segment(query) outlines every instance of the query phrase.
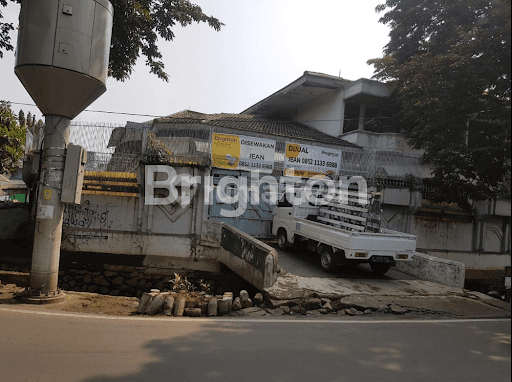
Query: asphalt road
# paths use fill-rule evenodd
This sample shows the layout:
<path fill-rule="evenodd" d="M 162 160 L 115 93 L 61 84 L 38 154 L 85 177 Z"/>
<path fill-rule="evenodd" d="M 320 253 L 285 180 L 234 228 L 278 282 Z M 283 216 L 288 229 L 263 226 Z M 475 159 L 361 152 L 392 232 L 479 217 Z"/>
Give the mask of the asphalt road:
<path fill-rule="evenodd" d="M 319 265 L 319 256 L 313 252 L 300 248 L 292 247 L 284 251 L 278 248 L 277 243 L 267 243 L 278 251 L 278 264 L 284 269 L 290 273 L 298 276 L 305 277 L 336 278 L 361 279 L 379 279 L 402 280 L 417 280 L 416 277 L 409 275 L 392 268 L 385 275 L 379 276 L 375 276 L 371 270 L 369 264 L 361 264 L 357 266 L 350 266 L 340 267 L 333 273 L 324 272 Z"/>
<path fill-rule="evenodd" d="M 324 321 L 314 320 L 299 320 L 183 319 L 119 318 L 51 315 L 12 311 L 0 307 L 0 380 L 5 382 L 30 381 L 72 382 L 197 381 L 263 381 L 268 382 L 325 381 L 416 381 L 509 381 L 511 376 L 510 320 L 420 321 L 360 321 L 353 319 Z"/>

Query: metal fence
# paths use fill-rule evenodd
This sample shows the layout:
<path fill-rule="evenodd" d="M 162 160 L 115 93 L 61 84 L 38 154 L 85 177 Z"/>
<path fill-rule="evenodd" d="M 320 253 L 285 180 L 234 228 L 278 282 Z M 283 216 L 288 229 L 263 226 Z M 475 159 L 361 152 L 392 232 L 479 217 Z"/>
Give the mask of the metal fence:
<path fill-rule="evenodd" d="M 207 129 L 172 129 L 153 131 L 150 124 L 128 123 L 124 125 L 118 124 L 74 122 L 71 125 L 70 142 L 84 147 L 88 152 L 87 171 L 105 171 L 134 172 L 140 163 L 193 163 L 205 165 L 210 164 L 211 138 L 211 131 Z M 378 180 L 382 183 L 384 179 L 388 182 L 404 185 L 414 179 L 417 187 L 421 188 L 421 179 L 428 176 L 428 170 L 421 162 L 421 157 L 394 151 L 378 151 L 367 149 L 357 152 L 342 149 L 342 157 L 340 170 L 338 176 L 362 176 L 369 180 Z M 277 142 L 274 166 L 276 175 L 282 175 L 284 164 L 285 145 Z"/>

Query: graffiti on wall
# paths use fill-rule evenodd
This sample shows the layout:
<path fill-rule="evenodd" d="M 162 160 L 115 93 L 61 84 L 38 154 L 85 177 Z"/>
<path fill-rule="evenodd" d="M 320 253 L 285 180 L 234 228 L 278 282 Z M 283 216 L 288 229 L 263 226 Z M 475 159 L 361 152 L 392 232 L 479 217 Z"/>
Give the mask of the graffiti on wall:
<path fill-rule="evenodd" d="M 110 229 L 113 222 L 109 218 L 109 205 L 92 204 L 89 200 L 85 200 L 79 205 L 75 205 L 65 204 L 63 226 L 86 228 L 105 229 Z"/>

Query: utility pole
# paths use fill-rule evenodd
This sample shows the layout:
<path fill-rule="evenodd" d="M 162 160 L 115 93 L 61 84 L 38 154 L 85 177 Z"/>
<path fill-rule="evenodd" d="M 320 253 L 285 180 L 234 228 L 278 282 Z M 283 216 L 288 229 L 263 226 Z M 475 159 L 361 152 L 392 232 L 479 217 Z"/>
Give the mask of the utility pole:
<path fill-rule="evenodd" d="M 69 142 L 70 126 L 71 119 L 61 116 L 45 115 L 45 131 L 43 149 L 41 156 L 41 171 L 39 179 L 39 190 L 37 200 L 37 206 L 33 253 L 30 277 L 30 286 L 26 298 L 28 302 L 36 301 L 53 302 L 60 301 L 66 296 L 57 288 L 64 205 L 61 201 L 61 197 L 66 150 Z"/>
<path fill-rule="evenodd" d="M 21 5 L 15 72 L 25 88 L 45 117 L 44 144 L 40 154 L 41 170 L 39 175 L 35 230 L 29 288 L 25 292 L 25 302 L 42 304 L 60 301 L 66 296 L 58 289 L 58 279 L 64 203 L 80 204 L 82 172 L 69 165 L 70 159 L 76 155 L 76 150 L 69 151 L 70 121 L 106 91 L 106 82 L 113 17 L 113 8 L 108 0 L 46 0 L 42 1 L 22 0 Z M 84 150 L 79 148 L 80 161 L 85 162 Z M 75 172 L 69 176 L 69 167 Z"/>

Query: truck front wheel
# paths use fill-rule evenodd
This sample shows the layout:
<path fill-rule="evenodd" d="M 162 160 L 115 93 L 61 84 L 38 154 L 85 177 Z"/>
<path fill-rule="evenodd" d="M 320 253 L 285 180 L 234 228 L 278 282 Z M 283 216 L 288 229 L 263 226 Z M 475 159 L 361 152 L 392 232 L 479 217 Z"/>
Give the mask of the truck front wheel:
<path fill-rule="evenodd" d="M 331 273 L 336 269 L 336 265 L 335 256 L 331 249 L 329 248 L 324 248 L 320 253 L 320 266 L 323 271 Z"/>
<path fill-rule="evenodd" d="M 390 269 L 390 265 L 386 263 L 370 263 L 371 268 L 374 274 L 378 276 L 384 275 Z"/>
<path fill-rule="evenodd" d="M 279 248 L 284 250 L 285 249 L 289 247 L 289 242 L 288 242 L 286 230 L 282 228 L 280 228 L 277 233 L 277 243 Z"/>

